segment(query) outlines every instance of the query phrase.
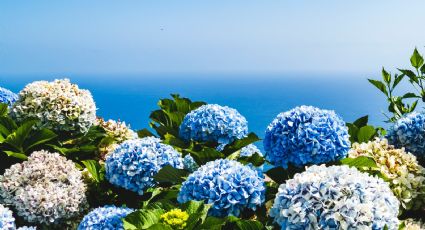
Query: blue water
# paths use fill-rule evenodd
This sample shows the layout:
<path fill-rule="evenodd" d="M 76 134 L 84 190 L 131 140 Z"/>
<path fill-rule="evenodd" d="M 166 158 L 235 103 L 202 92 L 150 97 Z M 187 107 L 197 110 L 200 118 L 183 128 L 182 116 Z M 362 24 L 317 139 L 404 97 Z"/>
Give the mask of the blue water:
<path fill-rule="evenodd" d="M 248 76 L 236 75 L 160 75 L 122 76 L 118 75 L 112 76 L 69 76 L 72 82 L 78 83 L 81 88 L 89 89 L 94 96 L 98 109 L 98 115 L 105 118 L 120 119 L 130 124 L 133 129 L 139 129 L 148 127 L 150 111 L 157 109 L 156 103 L 158 99 L 168 97 L 170 93 L 176 93 L 194 100 L 198 100 L 225 105 L 235 108 L 248 119 L 250 130 L 263 137 L 266 127 L 278 113 L 285 111 L 299 105 L 311 105 L 326 109 L 332 109 L 342 116 L 345 121 L 352 121 L 361 116 L 368 114 L 372 124 L 385 126 L 383 113 L 386 109 L 385 98 L 375 89 L 371 86 L 363 75 L 308 76 L 307 75 L 252 75 Z M 0 76 L 0 86 L 5 87 L 17 92 L 28 83 L 34 80 L 51 80 L 58 76 Z"/>

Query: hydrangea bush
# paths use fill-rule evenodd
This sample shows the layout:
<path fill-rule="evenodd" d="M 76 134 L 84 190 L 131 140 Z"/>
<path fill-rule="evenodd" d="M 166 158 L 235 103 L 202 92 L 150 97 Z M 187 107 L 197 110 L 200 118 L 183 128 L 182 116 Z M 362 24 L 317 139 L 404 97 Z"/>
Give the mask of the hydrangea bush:
<path fill-rule="evenodd" d="M 309 164 L 319 164 L 338 160 L 346 156 L 350 147 L 348 131 L 344 121 L 333 111 L 327 110 L 323 110 L 310 106 L 299 106 L 287 112 L 280 113 L 267 128 L 263 144 L 266 154 L 266 158 L 276 166 L 281 166 L 285 168 L 290 164 L 297 166 L 303 166 Z"/>
<path fill-rule="evenodd" d="M 74 163 L 57 153 L 51 153 L 43 150 L 34 152 L 25 162 L 12 165 L 4 174 L 0 176 L 0 198 L 2 202 L 12 206 L 17 215 L 21 217 L 28 222 L 46 225 L 55 225 L 69 219 L 78 217 L 87 209 L 86 190 L 86 186 L 83 182 L 81 172 L 76 168 Z"/>
<path fill-rule="evenodd" d="M 180 126 L 179 133 L 181 138 L 187 141 L 191 140 L 205 142 L 215 142 L 219 143 L 221 147 L 244 137 L 248 134 L 248 122 L 237 110 L 224 106 L 213 104 L 207 104 L 209 105 L 204 105 L 192 111 L 186 115 Z"/>
<path fill-rule="evenodd" d="M 8 105 L 10 107 L 18 98 L 17 94 L 14 93 L 7 89 L 0 87 L 0 103 L 4 103 Z"/>
<path fill-rule="evenodd" d="M 101 207 L 95 209 L 86 215 L 82 220 L 78 227 L 78 230 L 118 230 L 123 229 L 123 223 L 121 219 L 125 217 L 133 211 L 132 209 L 123 207 L 109 206 Z"/>
<path fill-rule="evenodd" d="M 160 169 L 166 165 L 170 165 L 176 168 L 183 168 L 183 163 L 181 154 L 168 145 L 160 143 L 159 138 L 149 137 L 145 137 L 146 138 L 132 140 L 128 140 L 119 145 L 106 159 L 106 177 L 109 182 L 115 185 L 138 193 L 142 195 L 146 189 L 152 187 L 156 184 L 153 177 Z"/>
<path fill-rule="evenodd" d="M 390 144 L 391 144 L 398 148 L 404 147 L 407 151 L 412 153 L 421 158 L 425 158 L 425 113 L 412 112 L 397 120 L 390 128 L 386 136 Z"/>
<path fill-rule="evenodd" d="M 415 156 L 410 153 L 404 151 L 404 149 L 397 149 L 390 145 L 386 139 L 376 139 L 375 141 L 371 141 L 367 143 L 354 143 L 351 150 L 349 152 L 349 157 L 354 158 L 361 156 L 365 156 L 372 157 L 375 161 L 382 175 L 389 180 L 390 187 L 401 203 L 404 209 L 409 209 L 413 206 L 417 208 L 425 203 L 425 169 L 421 166 L 418 163 Z"/>
<path fill-rule="evenodd" d="M 77 85 L 73 84 L 67 79 L 60 79 L 52 82 L 42 81 L 36 81 L 29 84 L 19 93 L 19 98 L 13 105 L 11 113 L 14 118 L 19 121 L 31 118 L 40 119 L 40 126 L 46 128 L 58 131 L 63 131 L 75 133 L 86 133 L 91 126 L 95 123 L 96 117 L 96 107 L 91 94 L 88 90 L 79 89 Z"/>
<path fill-rule="evenodd" d="M 178 202 L 183 203 L 187 202 L 191 200 L 203 201 L 212 205 L 209 215 L 221 217 L 230 215 L 239 216 L 242 210 L 246 208 L 253 210 L 262 205 L 265 200 L 265 186 L 262 175 L 256 170 L 235 161 L 224 159 L 221 159 L 209 162 L 201 167 L 193 173 L 189 175 L 186 181 L 182 185 L 178 197 Z"/>
<path fill-rule="evenodd" d="M 308 167 L 305 172 L 297 174 L 291 179 L 280 185 L 279 189 L 270 212 L 270 216 L 280 225 L 282 229 L 382 229 L 397 230 L 400 222 L 397 218 L 399 210 L 399 202 L 388 186 L 388 184 L 381 179 L 358 171 L 357 169 L 346 166 L 335 166 L 327 167 L 323 165 L 319 166 L 315 166 Z"/>

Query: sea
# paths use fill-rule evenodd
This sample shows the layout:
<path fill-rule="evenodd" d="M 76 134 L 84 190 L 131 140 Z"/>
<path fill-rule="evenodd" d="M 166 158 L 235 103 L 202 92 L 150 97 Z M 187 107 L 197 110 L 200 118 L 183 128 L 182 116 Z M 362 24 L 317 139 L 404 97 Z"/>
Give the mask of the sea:
<path fill-rule="evenodd" d="M 360 74 L 344 74 L 322 75 L 300 74 L 255 74 L 250 75 L 220 74 L 161 74 L 125 75 L 66 75 L 69 79 L 80 87 L 91 91 L 97 106 L 97 115 L 107 119 L 117 119 L 124 121 L 136 130 L 149 127 L 149 113 L 158 108 L 157 103 L 159 99 L 166 98 L 175 93 L 193 100 L 224 105 L 237 109 L 248 121 L 250 131 L 255 132 L 258 136 L 263 137 L 266 128 L 273 119 L 280 113 L 301 105 L 310 105 L 325 109 L 334 110 L 347 122 L 351 122 L 364 115 L 369 115 L 370 124 L 386 127 L 384 112 L 387 106 L 385 97 L 367 81 L 368 76 Z M 13 76 L 0 75 L 0 86 L 18 92 L 27 84 L 36 80 L 53 80 L 64 76 L 50 75 L 39 75 Z M 262 142 L 256 144 L 262 149 Z"/>

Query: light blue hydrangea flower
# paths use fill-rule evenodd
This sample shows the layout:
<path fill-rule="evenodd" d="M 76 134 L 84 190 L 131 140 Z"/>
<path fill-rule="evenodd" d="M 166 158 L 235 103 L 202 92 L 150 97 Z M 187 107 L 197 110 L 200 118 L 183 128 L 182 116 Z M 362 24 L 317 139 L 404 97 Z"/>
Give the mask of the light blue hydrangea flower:
<path fill-rule="evenodd" d="M 310 106 L 300 106 L 286 112 L 280 113 L 272 122 L 268 127 L 265 134 L 265 138 L 263 143 L 266 154 L 266 158 L 276 166 L 281 166 L 287 169 L 288 163 L 298 167 L 310 164 L 318 164 L 338 160 L 346 157 L 350 146 L 348 131 L 344 121 L 333 111 L 327 110 L 323 110 Z"/>
<path fill-rule="evenodd" d="M 195 161 L 192 156 L 190 156 L 189 154 L 187 155 L 183 158 L 183 161 L 184 169 L 188 170 L 190 172 L 194 172 L 198 167 L 199 169 L 199 166 Z"/>
<path fill-rule="evenodd" d="M 7 89 L 0 87 L 0 103 L 3 103 L 8 104 L 9 108 L 18 98 L 18 95 L 14 93 Z"/>
<path fill-rule="evenodd" d="M 237 110 L 224 106 L 213 104 L 207 104 L 209 105 L 204 105 L 192 111 L 186 115 L 180 127 L 179 134 L 181 138 L 187 141 L 192 140 L 206 142 L 217 142 L 222 147 L 234 141 L 234 140 L 244 138 L 248 133 L 248 122 Z"/>
<path fill-rule="evenodd" d="M 202 200 L 206 203 L 212 204 L 209 214 L 213 216 L 223 217 L 230 215 L 238 216 L 244 208 L 248 208 L 254 210 L 265 201 L 265 187 L 262 174 L 256 170 L 235 161 L 224 159 L 219 159 L 207 163 L 188 176 L 187 180 L 183 183 L 177 199 L 179 203 L 184 203 L 193 200 Z"/>
<path fill-rule="evenodd" d="M 24 227 L 20 227 L 16 230 L 36 230 L 37 228 L 33 226 L 22 226 Z"/>
<path fill-rule="evenodd" d="M 296 174 L 293 179 L 287 180 L 285 184 L 280 185 L 279 189 L 269 214 L 283 229 L 372 229 L 376 230 L 383 229 L 386 225 L 389 230 L 397 230 L 399 225 L 399 221 L 397 217 L 399 212 L 399 201 L 393 194 L 388 184 L 381 179 L 359 171 L 357 169 L 346 166 L 335 166 L 327 167 L 324 165 L 319 166 L 315 165 L 308 168 L 302 173 Z"/>
<path fill-rule="evenodd" d="M 263 156 L 262 152 L 261 152 L 257 146 L 253 144 L 250 144 L 246 146 L 241 149 L 240 154 L 241 157 L 249 157 L 251 156 L 255 153 L 257 153 L 261 156 Z"/>
<path fill-rule="evenodd" d="M 97 208 L 92 211 L 85 216 L 82 220 L 78 227 L 78 230 L 123 230 L 123 223 L 121 219 L 124 218 L 133 211 L 132 209 L 123 207 L 107 206 Z"/>
<path fill-rule="evenodd" d="M 13 230 L 16 228 L 15 223 L 15 219 L 13 216 L 12 211 L 8 208 L 0 204 L 0 229 L 3 230 Z"/>
<path fill-rule="evenodd" d="M 182 169 L 183 165 L 181 154 L 177 152 L 174 148 L 168 145 L 160 143 L 159 139 L 152 137 L 146 137 L 141 139 L 127 140 L 120 144 L 107 158 L 105 163 L 107 180 L 112 184 L 138 193 L 142 195 L 146 189 L 152 187 L 156 184 L 153 177 L 163 166 L 168 165 Z"/>
<path fill-rule="evenodd" d="M 389 128 L 387 136 L 386 136 L 390 144 L 394 145 L 397 149 L 403 147 L 409 152 L 421 158 L 425 158 L 425 113 L 413 112 L 399 119 Z"/>

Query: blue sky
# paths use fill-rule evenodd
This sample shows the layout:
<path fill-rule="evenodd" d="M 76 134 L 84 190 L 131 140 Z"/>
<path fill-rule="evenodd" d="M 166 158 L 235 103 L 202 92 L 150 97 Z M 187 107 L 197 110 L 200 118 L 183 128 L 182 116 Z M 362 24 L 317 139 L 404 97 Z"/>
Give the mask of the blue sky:
<path fill-rule="evenodd" d="M 425 0 L 402 1 L 386 0 L 369 0 L 343 1 L 339 0 L 315 1 L 227 1 L 223 0 L 205 1 L 79 1 L 34 1 L 2 0 L 0 4 L 0 74 L 113 74 L 168 73 L 289 73 L 293 72 L 310 73 L 377 73 L 382 66 L 395 67 L 407 65 L 410 54 L 416 45 L 424 52 L 425 34 L 423 27 L 425 20 Z"/>

